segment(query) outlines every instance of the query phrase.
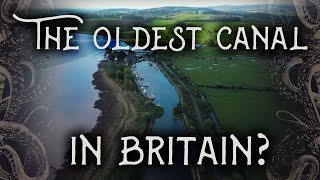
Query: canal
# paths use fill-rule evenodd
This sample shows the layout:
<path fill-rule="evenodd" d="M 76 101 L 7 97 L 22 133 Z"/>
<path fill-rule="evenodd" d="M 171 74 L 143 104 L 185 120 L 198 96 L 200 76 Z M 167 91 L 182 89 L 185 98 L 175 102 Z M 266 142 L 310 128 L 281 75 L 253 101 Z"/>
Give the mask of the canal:
<path fill-rule="evenodd" d="M 134 71 L 140 75 L 143 79 L 141 82 L 142 85 L 148 84 L 148 87 L 143 87 L 147 91 L 147 95 L 149 98 L 152 94 L 155 98 L 154 103 L 164 108 L 164 113 L 161 117 L 156 119 L 153 126 L 151 134 L 153 135 L 166 136 L 186 136 L 187 134 L 182 123 L 180 119 L 175 119 L 172 112 L 173 108 L 176 107 L 180 100 L 178 93 L 174 86 L 163 73 L 159 69 L 155 64 L 145 61 L 140 62 L 135 64 Z M 182 146 L 175 146 L 173 154 L 174 160 L 175 165 L 171 166 L 163 166 L 157 165 L 148 167 L 146 175 L 146 179 L 151 180 L 164 180 L 162 179 L 171 180 L 181 179 L 188 180 L 192 180 L 191 167 L 189 166 L 183 166 L 183 148 Z"/>
<path fill-rule="evenodd" d="M 143 62 L 136 63 L 136 72 L 140 73 L 143 78 L 142 85 L 147 84 L 150 86 L 145 88 L 148 96 L 154 95 L 155 97 L 154 103 L 161 106 L 164 110 L 164 114 L 159 118 L 155 120 L 152 131 L 152 134 L 157 135 L 181 135 L 185 134 L 184 128 L 180 120 L 175 119 L 172 113 L 173 108 L 176 107 L 180 100 L 177 92 L 175 88 L 163 73 L 159 69 L 155 64 L 145 61 L 141 61 Z"/>

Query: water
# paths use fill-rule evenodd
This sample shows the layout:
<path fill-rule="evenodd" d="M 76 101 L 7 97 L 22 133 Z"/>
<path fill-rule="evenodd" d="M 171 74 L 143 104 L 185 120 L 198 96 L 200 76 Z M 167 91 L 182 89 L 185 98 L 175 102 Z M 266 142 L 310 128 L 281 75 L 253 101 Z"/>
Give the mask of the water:
<path fill-rule="evenodd" d="M 164 114 L 159 118 L 155 120 L 151 134 L 153 135 L 182 136 L 187 136 L 186 131 L 183 126 L 181 120 L 176 120 L 172 113 L 173 108 L 176 107 L 180 100 L 177 92 L 174 86 L 167 78 L 162 72 L 153 66 L 149 66 L 149 62 L 143 61 L 136 64 L 135 72 L 141 73 L 141 75 L 144 79 L 142 84 L 148 84 L 147 92 L 148 96 L 154 95 L 155 97 L 154 103 L 161 106 L 164 110 Z M 162 179 L 170 180 L 183 179 L 187 180 L 192 178 L 191 170 L 189 166 L 183 166 L 183 148 L 180 146 L 174 146 L 174 152 L 173 156 L 174 166 L 161 166 L 157 165 L 148 167 L 146 175 L 146 179 L 151 180 L 164 180 Z"/>
<path fill-rule="evenodd" d="M 97 49 L 94 45 L 92 39 L 92 35 L 80 34 L 73 35 L 75 39 L 74 44 L 80 45 L 80 51 L 56 52 L 47 53 L 49 58 L 53 61 L 59 64 L 53 67 L 52 68 L 52 75 L 50 82 L 53 84 L 49 95 L 46 100 L 51 104 L 51 109 L 48 115 L 49 120 L 52 122 L 50 128 L 53 131 L 52 136 L 48 137 L 47 142 L 50 142 L 49 147 L 47 148 L 50 165 L 58 169 L 64 161 L 64 157 L 66 152 L 70 146 L 69 141 L 71 137 L 71 133 L 80 132 L 89 132 L 96 125 L 96 121 L 100 113 L 100 110 L 94 108 L 94 103 L 99 99 L 98 95 L 99 91 L 94 89 L 94 86 L 92 85 L 93 75 L 97 70 L 99 61 L 103 59 L 105 51 Z"/>
<path fill-rule="evenodd" d="M 184 134 L 185 131 L 180 120 L 175 120 L 172 113 L 173 108 L 176 107 L 179 102 L 179 96 L 175 88 L 161 71 L 157 69 L 153 66 L 149 66 L 148 62 L 143 61 L 136 64 L 136 71 L 140 73 L 144 77 L 143 84 L 148 83 L 149 85 L 147 91 L 148 95 L 155 95 L 156 99 L 155 98 L 154 103 L 160 105 L 164 110 L 163 116 L 155 120 L 154 125 L 152 130 L 152 134 L 159 135 L 178 135 Z"/>
<path fill-rule="evenodd" d="M 99 91 L 94 89 L 92 83 L 93 75 L 97 70 L 99 61 L 104 59 L 105 50 L 98 50 L 94 45 L 92 39 L 92 35 L 80 34 L 74 35 L 75 40 L 72 45 L 76 44 L 80 46 L 80 50 L 66 53 L 62 51 L 48 54 L 48 57 L 60 63 L 60 64 L 52 68 L 54 75 L 51 80 L 53 85 L 47 100 L 51 103 L 51 110 L 48 116 L 52 122 L 51 127 L 55 135 L 48 137 L 48 153 L 50 165 L 58 169 L 64 161 L 64 157 L 68 147 L 70 147 L 69 141 L 71 133 L 76 132 L 88 132 L 96 125 L 96 121 L 101 111 L 94 108 L 94 103 L 99 99 L 98 95 Z M 164 108 L 164 115 L 155 120 L 152 132 L 153 135 L 187 135 L 180 120 L 175 120 L 172 114 L 172 110 L 179 102 L 179 95 L 174 87 L 161 71 L 151 66 L 145 61 L 136 64 L 137 71 L 141 73 L 144 78 L 144 83 L 149 83 L 148 95 L 155 95 L 156 98 L 154 102 Z M 191 179 L 190 171 L 189 167 L 174 166 L 169 168 L 155 166 L 147 170 L 147 179 L 181 179 Z M 175 151 L 181 155 L 182 149 L 175 149 Z"/>

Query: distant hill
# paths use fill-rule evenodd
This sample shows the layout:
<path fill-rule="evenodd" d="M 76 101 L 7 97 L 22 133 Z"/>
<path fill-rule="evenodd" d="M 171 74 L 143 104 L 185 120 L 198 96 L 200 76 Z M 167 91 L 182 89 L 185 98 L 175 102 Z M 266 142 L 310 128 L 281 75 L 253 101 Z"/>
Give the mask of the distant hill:
<path fill-rule="evenodd" d="M 55 9 L 50 13 L 57 14 L 81 14 L 85 16 L 83 17 L 90 18 L 99 18 L 103 17 L 116 18 L 123 18 L 127 19 L 131 16 L 135 19 L 139 18 L 154 17 L 158 16 L 175 14 L 180 13 L 206 14 L 225 14 L 223 13 L 241 14 L 255 12 L 268 13 L 273 11 L 271 10 L 276 10 L 282 12 L 287 12 L 292 10 L 292 6 L 287 4 L 262 4 L 258 5 L 226 5 L 206 7 L 195 7 L 173 6 L 169 6 L 156 8 L 144 9 L 130 9 L 126 8 L 108 9 Z"/>
<path fill-rule="evenodd" d="M 152 12 L 154 14 L 159 14 L 163 15 L 164 14 L 181 13 L 189 13 L 202 12 L 211 11 L 211 13 L 217 12 L 219 12 L 212 9 L 204 7 L 186 7 L 178 6 L 180 7 L 170 6 L 166 6 L 168 7 L 150 8 L 151 9 L 138 10 L 139 13 L 146 14 L 150 14 Z"/>
<path fill-rule="evenodd" d="M 134 9 L 122 8 L 116 8 L 112 9 L 100 9 L 99 12 L 115 13 L 129 13 L 137 11 L 139 11 L 138 9 Z"/>
<path fill-rule="evenodd" d="M 268 11 L 274 9 L 280 10 L 284 10 L 284 11 L 292 8 L 292 5 L 286 4 L 260 4 L 258 5 L 235 5 L 237 6 L 231 5 L 226 5 L 207 7 L 214 10 L 222 11 L 237 12 L 257 11 L 264 11 L 262 12 Z"/>
<path fill-rule="evenodd" d="M 197 12 L 204 13 L 208 13 L 213 14 L 218 13 L 222 11 L 229 12 L 253 12 L 251 11 L 264 12 L 269 11 L 274 9 L 282 11 L 286 11 L 292 9 L 292 5 L 286 4 L 260 4 L 258 5 L 224 5 L 218 6 L 202 7 L 198 7 L 176 6 L 169 6 L 156 8 L 144 9 L 110 9 L 100 10 L 103 12 L 112 13 L 139 14 L 141 15 L 145 14 L 149 14 L 151 13 L 155 15 L 163 14 L 182 13 L 193 13 Z"/>

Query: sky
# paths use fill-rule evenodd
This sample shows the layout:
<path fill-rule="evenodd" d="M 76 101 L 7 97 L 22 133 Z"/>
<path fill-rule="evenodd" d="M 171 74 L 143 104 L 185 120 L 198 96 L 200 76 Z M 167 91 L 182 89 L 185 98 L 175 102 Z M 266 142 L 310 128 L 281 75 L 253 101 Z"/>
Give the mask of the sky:
<path fill-rule="evenodd" d="M 222 5 L 236 5 L 259 4 L 267 4 L 272 3 L 280 0 L 53 0 L 54 6 L 56 8 L 75 8 L 98 9 L 122 8 L 141 9 L 168 6 L 183 6 L 198 7 L 202 7 Z"/>

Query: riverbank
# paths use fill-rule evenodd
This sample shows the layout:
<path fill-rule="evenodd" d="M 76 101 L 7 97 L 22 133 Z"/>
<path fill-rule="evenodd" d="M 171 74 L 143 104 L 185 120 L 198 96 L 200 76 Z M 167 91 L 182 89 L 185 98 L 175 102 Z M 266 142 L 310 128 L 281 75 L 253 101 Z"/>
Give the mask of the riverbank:
<path fill-rule="evenodd" d="M 104 143 L 107 147 L 104 147 L 105 149 L 103 168 L 99 168 L 94 174 L 94 177 L 104 177 L 108 179 L 114 177 L 120 176 L 120 174 L 125 174 L 129 177 L 132 172 L 137 176 L 137 172 L 142 177 L 144 174 L 144 169 L 140 167 L 124 168 L 118 167 L 119 155 L 121 151 L 121 143 L 120 138 L 125 135 L 128 134 L 139 136 L 143 135 L 149 132 L 155 119 L 163 115 L 163 109 L 155 105 L 142 95 L 133 87 L 132 89 L 128 90 L 122 81 L 116 78 L 112 78 L 108 76 L 108 68 L 113 62 L 102 61 L 99 65 L 99 70 L 93 75 L 94 79 L 92 83 L 95 85 L 96 89 L 100 91 L 99 95 L 101 99 L 96 102 L 95 108 L 101 110 L 101 114 L 98 119 L 96 128 L 94 128 L 94 132 L 102 135 Z"/>

